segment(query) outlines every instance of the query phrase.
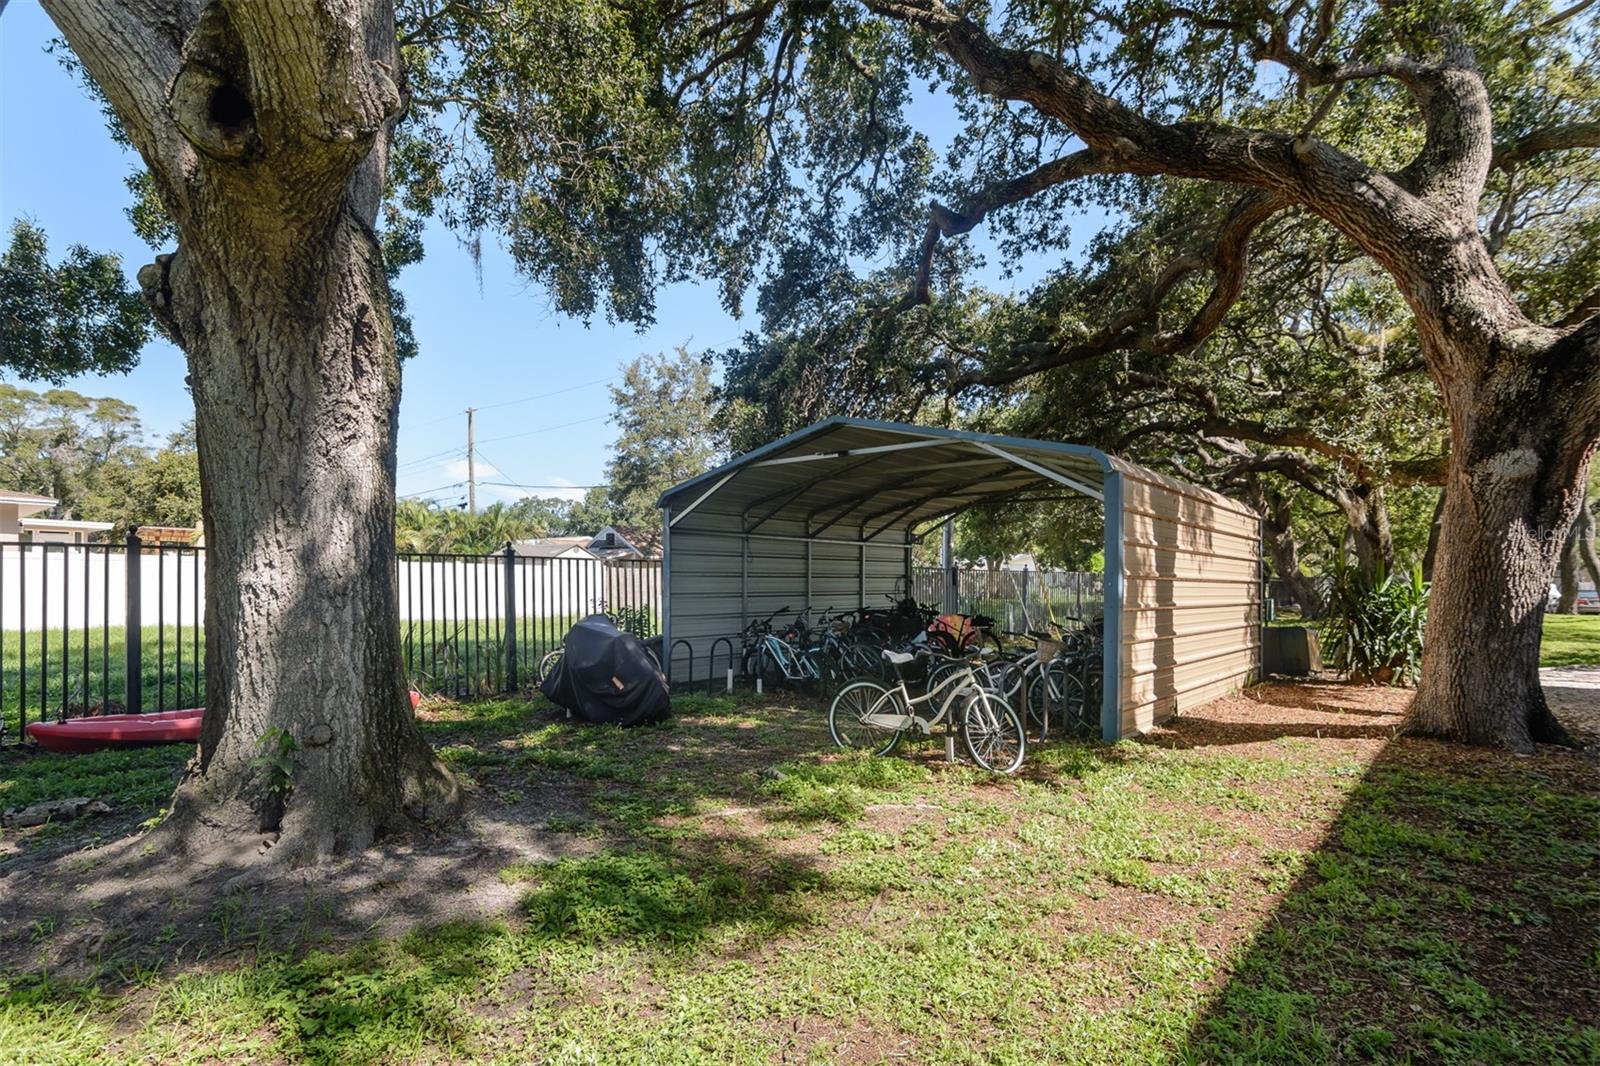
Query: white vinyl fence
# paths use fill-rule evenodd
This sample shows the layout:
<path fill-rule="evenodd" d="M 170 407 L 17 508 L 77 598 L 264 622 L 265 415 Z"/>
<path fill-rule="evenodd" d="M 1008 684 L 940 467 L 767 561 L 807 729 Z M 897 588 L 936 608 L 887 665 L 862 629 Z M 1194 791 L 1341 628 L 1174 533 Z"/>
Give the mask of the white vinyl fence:
<path fill-rule="evenodd" d="M 52 545 L 0 543 L 0 629 L 75 629 L 125 625 L 130 622 L 129 579 L 137 582 L 137 617 L 141 626 L 204 624 L 205 550 L 174 545 L 137 554 L 137 576 L 132 574 L 122 545 Z M 518 557 L 509 571 L 502 555 L 487 556 L 401 556 L 397 571 L 398 610 L 401 622 L 504 618 L 506 581 L 516 583 L 517 615 L 544 618 L 575 617 L 605 609 L 650 609 L 659 602 L 660 566 L 655 561 L 614 563 L 598 559 L 535 559 Z"/>

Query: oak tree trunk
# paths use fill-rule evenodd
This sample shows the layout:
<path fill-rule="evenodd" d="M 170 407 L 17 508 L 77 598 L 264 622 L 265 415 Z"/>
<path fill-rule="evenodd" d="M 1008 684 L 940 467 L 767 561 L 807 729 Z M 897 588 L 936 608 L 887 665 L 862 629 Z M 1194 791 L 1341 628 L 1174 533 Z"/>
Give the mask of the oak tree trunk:
<path fill-rule="evenodd" d="M 164 841 L 208 861 L 294 865 L 365 847 L 386 831 L 454 809 L 461 799 L 453 779 L 427 746 L 408 703 L 399 649 L 394 542 L 395 433 L 400 387 L 387 284 L 374 225 L 382 196 L 389 141 L 402 102 L 392 9 L 382 0 L 216 0 L 204 5 L 43 0 L 145 160 L 179 231 L 179 249 L 139 273 L 158 322 L 186 353 L 195 405 L 207 553 L 206 706 L 199 760 L 176 794 Z"/>
<path fill-rule="evenodd" d="M 1555 613 L 1571 615 L 1576 613 L 1576 604 L 1579 592 L 1578 561 L 1576 538 L 1578 532 L 1576 522 L 1573 529 L 1569 534 L 1564 544 L 1558 564 L 1558 583 L 1559 593 Z"/>
<path fill-rule="evenodd" d="M 1273 570 L 1306 620 L 1319 618 L 1325 607 L 1322 596 L 1314 581 L 1303 572 L 1298 553 L 1298 541 L 1295 535 L 1291 504 L 1286 494 L 1253 480 L 1248 487 L 1248 499 L 1263 516 L 1263 535 L 1273 566 Z"/>
<path fill-rule="evenodd" d="M 1573 531 L 1572 540 L 1578 556 L 1593 588 L 1600 594 L 1600 556 L 1595 549 L 1596 519 L 1590 507 L 1587 492 L 1587 470 L 1584 477 L 1585 493 L 1572 527 Z"/>
<path fill-rule="evenodd" d="M 300 242 L 287 264 L 260 265 L 258 245 L 243 232 L 216 240 L 217 263 L 193 264 L 187 246 L 168 267 L 170 306 L 182 327 L 196 407 L 207 553 L 207 700 L 198 771 L 179 791 L 172 820 L 185 845 L 206 849 L 230 840 L 252 844 L 271 833 L 292 862 L 363 848 L 385 830 L 438 812 L 454 801 L 453 785 L 420 734 L 409 703 L 400 654 L 394 554 L 394 458 L 400 375 L 388 312 L 387 284 L 371 229 L 342 211 L 322 235 Z M 276 778 L 256 761 L 286 736 L 294 740 L 287 773 Z"/>
<path fill-rule="evenodd" d="M 1514 361 L 1508 352 L 1459 352 L 1460 362 L 1478 368 L 1471 377 L 1442 388 L 1451 419 L 1451 453 L 1418 690 L 1407 720 L 1411 732 L 1528 752 L 1539 742 L 1572 743 L 1551 713 L 1541 690 L 1538 668 L 1543 614 L 1550 586 L 1583 495 L 1594 417 L 1584 396 L 1596 338 L 1588 330 L 1569 333 Z"/>
<path fill-rule="evenodd" d="M 1366 573 L 1375 573 L 1380 568 L 1391 569 L 1394 562 L 1394 545 L 1388 511 L 1381 485 L 1358 484 L 1338 491 L 1336 501 L 1346 518 L 1345 550 L 1356 566 Z"/>

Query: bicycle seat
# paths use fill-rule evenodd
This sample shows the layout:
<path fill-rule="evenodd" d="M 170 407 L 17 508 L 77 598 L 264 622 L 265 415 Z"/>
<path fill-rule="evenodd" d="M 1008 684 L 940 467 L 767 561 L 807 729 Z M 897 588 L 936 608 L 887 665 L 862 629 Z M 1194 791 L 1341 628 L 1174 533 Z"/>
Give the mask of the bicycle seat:
<path fill-rule="evenodd" d="M 891 649 L 883 649 L 882 654 L 883 659 L 888 662 L 895 665 L 903 665 L 912 662 L 915 657 L 912 653 L 894 651 Z"/>

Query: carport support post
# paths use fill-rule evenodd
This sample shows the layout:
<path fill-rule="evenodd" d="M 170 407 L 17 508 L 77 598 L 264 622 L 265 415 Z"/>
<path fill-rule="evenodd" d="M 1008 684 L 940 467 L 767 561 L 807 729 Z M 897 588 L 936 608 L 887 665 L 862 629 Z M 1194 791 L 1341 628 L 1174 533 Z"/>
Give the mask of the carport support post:
<path fill-rule="evenodd" d="M 1109 742 L 1121 739 L 1122 729 L 1120 669 L 1122 648 L 1123 606 L 1125 591 L 1123 556 L 1124 545 L 1123 474 L 1115 469 L 1107 473 L 1102 490 L 1104 518 L 1104 594 L 1102 692 L 1101 722 L 1103 739 Z"/>
<path fill-rule="evenodd" d="M 659 620 L 662 639 L 662 664 L 664 673 L 670 686 L 672 678 L 673 647 L 671 629 L 672 608 L 671 593 L 671 530 L 673 518 L 671 508 L 662 508 L 662 558 L 660 571 L 661 601 Z M 690 682 L 693 682 L 693 655 L 691 647 L 690 662 Z"/>
<path fill-rule="evenodd" d="M 953 549 L 953 519 L 946 519 L 942 529 L 941 553 L 942 597 L 942 609 L 944 613 L 956 613 L 958 605 L 958 597 L 956 567 Z"/>

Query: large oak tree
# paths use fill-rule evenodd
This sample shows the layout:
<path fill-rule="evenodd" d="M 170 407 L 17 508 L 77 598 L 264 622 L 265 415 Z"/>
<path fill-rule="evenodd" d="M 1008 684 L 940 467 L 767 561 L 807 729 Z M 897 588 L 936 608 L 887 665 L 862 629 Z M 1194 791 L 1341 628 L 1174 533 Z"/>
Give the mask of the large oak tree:
<path fill-rule="evenodd" d="M 139 272 L 139 280 L 162 328 L 186 353 L 195 403 L 207 549 L 207 709 L 196 770 L 180 788 L 165 833 L 198 856 L 248 861 L 274 840 L 273 862 L 293 863 L 364 846 L 387 829 L 450 808 L 458 798 L 453 780 L 426 745 L 408 706 L 401 667 L 394 581 L 394 443 L 400 379 L 388 281 L 374 226 L 383 196 L 393 126 L 402 109 L 400 60 L 390 5 L 369 0 L 246 0 L 202 4 L 188 0 L 44 0 L 46 8 L 143 161 L 177 237 L 177 249 Z M 293 755 L 287 780 L 259 771 L 263 748 Z"/>

